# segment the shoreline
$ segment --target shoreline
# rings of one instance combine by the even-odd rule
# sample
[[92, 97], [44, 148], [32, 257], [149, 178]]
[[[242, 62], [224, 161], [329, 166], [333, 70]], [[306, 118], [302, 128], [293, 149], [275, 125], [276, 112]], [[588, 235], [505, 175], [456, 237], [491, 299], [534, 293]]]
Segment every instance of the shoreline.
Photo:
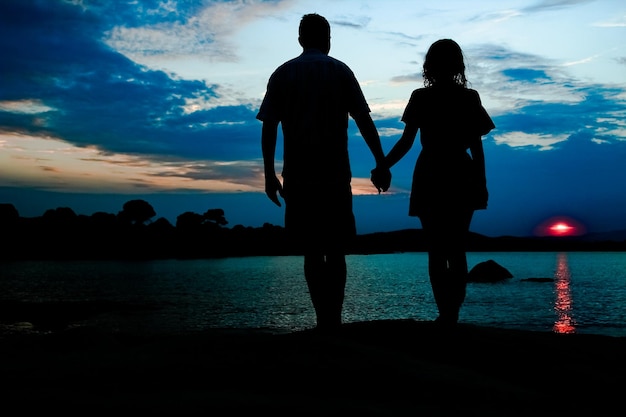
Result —
[[522, 331], [460, 324], [454, 329], [444, 330], [430, 322], [410, 320], [380, 320], [344, 324], [336, 334], [324, 335], [308, 330], [293, 332], [274, 332], [270, 329], [212, 329], [182, 334], [142, 334], [120, 333], [86, 327], [41, 334], [6, 335], [0, 338], [1, 369], [10, 386], [4, 391], [5, 403], [29, 410], [161, 412], [167, 414], [208, 413], [225, 414], [270, 412], [276, 415], [321, 416], [353, 413], [366, 416], [461, 414], [471, 416], [571, 415], [585, 411], [595, 416], [611, 414], [611, 410], [620, 406], [626, 363], [626, 337]]

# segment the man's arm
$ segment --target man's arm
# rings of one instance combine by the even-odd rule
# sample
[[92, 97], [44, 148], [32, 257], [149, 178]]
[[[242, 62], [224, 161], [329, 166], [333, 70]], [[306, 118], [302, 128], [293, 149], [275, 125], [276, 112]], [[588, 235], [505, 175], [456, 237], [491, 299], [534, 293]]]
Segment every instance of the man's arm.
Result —
[[281, 205], [278, 195], [283, 196], [282, 184], [276, 175], [275, 168], [275, 155], [277, 140], [278, 127], [279, 121], [263, 121], [261, 138], [262, 146], [262, 151], [264, 167], [265, 185], [265, 190], [266, 194], [270, 200], [280, 207]]
[[378, 132], [372, 119], [369, 113], [354, 114], [352, 116], [356, 123], [358, 128], [375, 159], [377, 168], [385, 165], [385, 157]]
[[371, 173], [371, 178], [372, 182], [377, 189], [379, 193], [387, 191], [390, 186], [391, 180], [391, 173], [385, 161], [385, 157], [378, 132], [372, 119], [369, 113], [364, 113], [352, 116], [356, 123], [365, 141], [372, 153], [376, 162], [376, 166]]

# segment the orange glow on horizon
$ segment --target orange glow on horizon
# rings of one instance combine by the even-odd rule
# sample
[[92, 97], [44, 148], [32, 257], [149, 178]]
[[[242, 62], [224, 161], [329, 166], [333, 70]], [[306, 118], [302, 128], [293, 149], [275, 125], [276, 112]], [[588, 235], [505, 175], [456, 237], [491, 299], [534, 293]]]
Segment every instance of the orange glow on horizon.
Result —
[[[200, 161], [193, 163], [168, 159], [154, 159], [128, 154], [105, 152], [95, 147], [78, 147], [54, 137], [38, 137], [11, 133], [0, 133], [0, 165], [4, 171], [0, 179], [0, 186], [22, 186], [62, 192], [115, 193], [144, 193], [169, 191], [212, 192], [262, 192], [264, 188], [263, 170], [246, 162], [218, 161]], [[230, 171], [238, 167], [243, 174], [238, 177], [233, 177]], [[219, 172], [223, 167], [225, 174], [220, 177]]]

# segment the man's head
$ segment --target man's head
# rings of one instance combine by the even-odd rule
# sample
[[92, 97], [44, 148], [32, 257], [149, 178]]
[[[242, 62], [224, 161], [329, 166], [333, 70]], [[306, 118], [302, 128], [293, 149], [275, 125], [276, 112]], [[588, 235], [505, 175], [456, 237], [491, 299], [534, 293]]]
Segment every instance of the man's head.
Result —
[[327, 20], [322, 16], [315, 13], [307, 14], [302, 17], [299, 28], [299, 44], [305, 49], [313, 48], [321, 50], [323, 53], [327, 54], [330, 49], [330, 26]]

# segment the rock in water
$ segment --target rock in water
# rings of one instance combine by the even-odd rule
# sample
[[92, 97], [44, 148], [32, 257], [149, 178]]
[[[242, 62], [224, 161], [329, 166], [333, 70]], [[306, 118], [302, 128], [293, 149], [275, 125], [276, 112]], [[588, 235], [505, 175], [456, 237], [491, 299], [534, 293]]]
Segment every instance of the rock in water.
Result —
[[513, 277], [509, 270], [508, 270], [493, 260], [488, 260], [477, 264], [469, 271], [468, 278], [468, 282], [490, 283], [495, 282], [499, 282]]

